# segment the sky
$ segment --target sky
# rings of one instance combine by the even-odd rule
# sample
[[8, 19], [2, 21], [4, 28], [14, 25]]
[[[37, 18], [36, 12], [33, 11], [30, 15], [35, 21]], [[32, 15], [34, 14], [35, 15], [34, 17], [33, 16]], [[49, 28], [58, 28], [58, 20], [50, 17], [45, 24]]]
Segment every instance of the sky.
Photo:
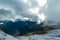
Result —
[[30, 19], [30, 21], [37, 21], [37, 23], [41, 22], [45, 20], [45, 16], [43, 11], [42, 13], [42, 6], [43, 8], [45, 4], [46, 6], [47, 1], [45, 0], [0, 0], [0, 20], [12, 20], [14, 22], [15, 19], [26, 19], [26, 20]]
[[48, 20], [59, 22], [60, 22], [60, 0], [47, 0], [47, 6], [48, 4], [46, 15], [48, 16]]
[[[60, 18], [60, 0], [0, 0], [0, 20], [12, 20], [14, 22], [15, 19], [27, 19], [25, 20], [31, 19], [33, 21], [37, 21], [38, 23], [44, 21], [45, 19], [48, 20], [55, 21], [60, 21], [59, 16]], [[57, 19], [58, 20], [56, 20], [56, 19]]]

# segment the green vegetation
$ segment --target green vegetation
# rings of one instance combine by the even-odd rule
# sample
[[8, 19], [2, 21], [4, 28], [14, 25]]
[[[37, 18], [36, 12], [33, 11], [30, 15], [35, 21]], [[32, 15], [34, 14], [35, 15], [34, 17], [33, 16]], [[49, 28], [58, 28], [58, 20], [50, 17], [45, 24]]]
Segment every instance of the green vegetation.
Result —
[[[4, 31], [4, 32], [12, 35], [16, 37], [17, 36], [23, 35], [27, 36], [37, 34], [45, 34], [49, 31], [54, 29], [52, 27], [54, 26], [47, 26], [49, 25], [36, 29], [32, 31], [27, 32], [22, 34], [17, 30], [15, 31], [9, 32], [9, 30], [5, 25], [1, 24], [0, 25], [0, 29]], [[7, 31], [8, 29], [8, 33]]]
[[13, 37], [14, 35], [15, 37], [20, 35], [20, 31], [19, 33], [16, 29], [16, 32], [12, 33]]

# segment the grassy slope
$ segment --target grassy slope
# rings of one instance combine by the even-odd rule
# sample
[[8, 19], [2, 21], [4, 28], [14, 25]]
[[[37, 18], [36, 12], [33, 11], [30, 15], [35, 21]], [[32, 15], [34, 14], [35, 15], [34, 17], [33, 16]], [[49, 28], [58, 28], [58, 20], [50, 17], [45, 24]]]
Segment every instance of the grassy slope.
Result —
[[[11, 35], [16, 36], [24, 35], [27, 36], [37, 34], [44, 34], [48, 32], [48, 31], [53, 29], [52, 26], [45, 26], [40, 28], [39, 28], [31, 32], [27, 32], [24, 34], [22, 34], [16, 30], [15, 32], [11, 32]], [[7, 33], [6, 30], [8, 30], [8, 28], [2, 24], [0, 24], [0, 29]], [[9, 33], [8, 32], [8, 34], [9, 34]]]

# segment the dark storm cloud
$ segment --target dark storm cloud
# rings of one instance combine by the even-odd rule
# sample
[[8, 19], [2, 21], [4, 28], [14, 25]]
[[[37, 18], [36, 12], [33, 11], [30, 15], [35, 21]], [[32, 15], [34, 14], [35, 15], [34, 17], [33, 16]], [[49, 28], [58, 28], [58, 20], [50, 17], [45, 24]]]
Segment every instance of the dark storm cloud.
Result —
[[[28, 7], [28, 5], [24, 3], [20, 2], [16, 0], [0, 0], [0, 15], [2, 15], [1, 18], [3, 16], [8, 17], [5, 15], [9, 15], [12, 16], [10, 15], [11, 13], [14, 17], [14, 14], [15, 14], [20, 15], [21, 15], [22, 11], [23, 13], [25, 9], [26, 10]], [[13, 9], [14, 13], [13, 15], [13, 13], [11, 12]], [[7, 9], [9, 10], [6, 10]]]
[[10, 7], [15, 9], [14, 10], [18, 15], [19, 13], [20, 11], [20, 14], [24, 14], [22, 12], [28, 11], [27, 10], [29, 7], [29, 5], [20, 1], [20, 2], [16, 0], [0, 0], [0, 4], [2, 7], [2, 5], [6, 6], [10, 6], [8, 8]]
[[[33, 18], [31, 19], [37, 20], [38, 18], [37, 14], [38, 16], [39, 14], [38, 13], [34, 14], [31, 12], [30, 13], [28, 9], [31, 8], [32, 9], [36, 7], [38, 8], [38, 2], [35, 1], [37, 0], [28, 0], [28, 2], [26, 3], [22, 1], [24, 0], [0, 0], [0, 12], [1, 10], [0, 14], [0, 18], [3, 16], [7, 17], [5, 18], [9, 17], [5, 15], [10, 15], [9, 19], [10, 18], [13, 16], [14, 19], [16, 16], [21, 17], [21, 16], [26, 17]], [[47, 0], [47, 6], [48, 6], [46, 11], [45, 6], [43, 7], [40, 7], [39, 12], [40, 14], [40, 12], [44, 12], [46, 16], [47, 15], [48, 16], [47, 19], [52, 20], [59, 21], [60, 19], [59, 20], [60, 15], [60, 0]], [[41, 4], [39, 5], [41, 6]], [[58, 20], [56, 20], [57, 18]], [[42, 2], [42, 4], [43, 4], [43, 3]], [[11, 17], [11, 15], [12, 15], [12, 16]]]
[[11, 11], [3, 9], [0, 9], [0, 14], [2, 15], [6, 15], [11, 13]]
[[[3, 16], [8, 19], [11, 18], [9, 19], [21, 18], [21, 15], [23, 17], [27, 17], [32, 19], [33, 20], [37, 21], [39, 19], [40, 20], [38, 15], [41, 15], [39, 14], [40, 12], [41, 11], [37, 1], [35, 0], [28, 0], [28, 2], [26, 3], [22, 1], [24, 0], [0, 0], [0, 16], [1, 14], [0, 18], [3, 18]], [[36, 13], [29, 12], [32, 10], [34, 12], [34, 10], [38, 11]], [[30, 11], [28, 10], [31, 9]]]

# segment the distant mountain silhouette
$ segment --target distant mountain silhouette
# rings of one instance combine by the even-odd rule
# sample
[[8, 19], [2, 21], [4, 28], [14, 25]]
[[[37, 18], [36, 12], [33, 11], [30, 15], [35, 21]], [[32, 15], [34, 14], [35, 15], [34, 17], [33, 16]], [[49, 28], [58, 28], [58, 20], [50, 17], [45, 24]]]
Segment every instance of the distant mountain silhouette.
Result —
[[41, 27], [43, 23], [39, 24], [37, 24], [37, 22], [30, 21], [28, 20], [24, 21], [20, 20], [16, 20], [15, 22], [9, 21], [0, 21], [4, 23], [3, 25], [4, 25], [2, 28], [2, 30], [9, 34], [12, 34], [16, 32], [16, 31], [22, 34], [24, 34], [28, 32], [31, 32]]

